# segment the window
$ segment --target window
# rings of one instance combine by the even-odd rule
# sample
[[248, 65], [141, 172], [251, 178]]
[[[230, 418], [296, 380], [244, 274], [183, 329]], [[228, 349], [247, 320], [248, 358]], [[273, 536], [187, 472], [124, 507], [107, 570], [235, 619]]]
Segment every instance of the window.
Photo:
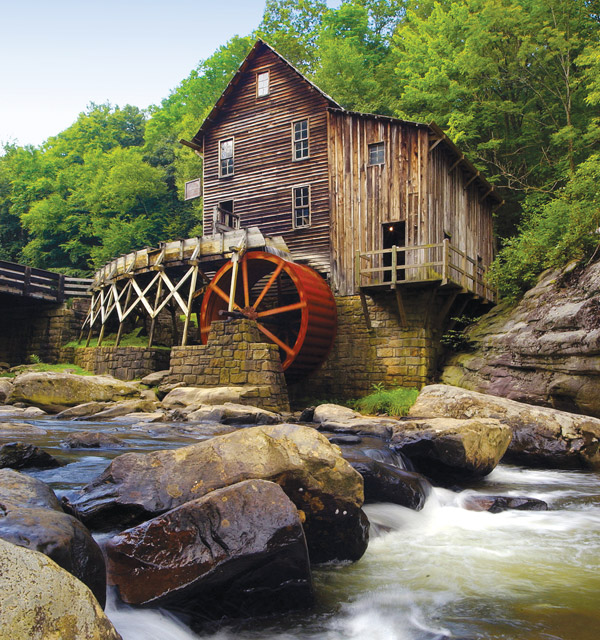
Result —
[[308, 119], [293, 122], [293, 160], [299, 160], [304, 159], [309, 157], [309, 134]]
[[310, 226], [310, 190], [308, 186], [303, 186], [293, 188], [293, 228], [302, 228]]
[[379, 143], [368, 144], [368, 155], [369, 153], [368, 162], [369, 165], [379, 165], [384, 164], [384, 152], [385, 148], [383, 142], [377, 142]]
[[230, 139], [219, 141], [219, 176], [223, 178], [234, 174], [234, 139], [230, 137]]
[[269, 71], [265, 71], [257, 74], [257, 86], [256, 93], [257, 97], [263, 97], [269, 95]]
[[239, 215], [234, 213], [234, 200], [220, 201], [214, 210], [213, 220], [215, 231], [221, 231], [221, 232], [240, 228], [240, 222]]

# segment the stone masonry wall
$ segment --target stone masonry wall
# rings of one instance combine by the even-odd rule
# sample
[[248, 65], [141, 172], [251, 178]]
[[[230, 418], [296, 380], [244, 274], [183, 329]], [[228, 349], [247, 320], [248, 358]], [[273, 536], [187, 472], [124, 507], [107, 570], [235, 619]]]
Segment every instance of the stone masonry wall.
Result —
[[59, 362], [61, 349], [64, 344], [77, 339], [89, 306], [89, 300], [85, 298], [76, 298], [60, 305], [52, 305], [36, 302], [32, 303], [15, 297], [5, 296], [2, 300], [2, 313], [0, 317], [0, 360], [16, 365], [29, 362], [32, 356], [39, 358], [41, 361], [52, 364]]
[[407, 318], [407, 326], [402, 326], [394, 293], [381, 293], [374, 297], [366, 297], [372, 329], [368, 330], [359, 296], [336, 297], [338, 317], [338, 331], [332, 351], [320, 369], [310, 375], [308, 382], [290, 386], [290, 399], [293, 406], [301, 406], [309, 401], [333, 399], [346, 400], [360, 397], [373, 392], [374, 385], [382, 384], [386, 387], [401, 386], [420, 388], [429, 382], [434, 375], [439, 345], [437, 337], [428, 320], [428, 311], [431, 301], [426, 292], [417, 291], [404, 295], [404, 306]]
[[277, 345], [265, 343], [254, 321], [246, 319], [234, 320], [212, 321], [207, 345], [174, 347], [171, 352], [169, 382], [182, 382], [188, 386], [203, 387], [232, 386], [256, 386], [256, 390], [244, 395], [250, 404], [274, 411], [289, 411], [289, 403], [286, 384]]
[[126, 381], [142, 378], [152, 372], [169, 369], [170, 350], [162, 348], [118, 347], [75, 348], [71, 347], [62, 349], [61, 360], [65, 362], [72, 362], [77, 365], [96, 374], [107, 374]]

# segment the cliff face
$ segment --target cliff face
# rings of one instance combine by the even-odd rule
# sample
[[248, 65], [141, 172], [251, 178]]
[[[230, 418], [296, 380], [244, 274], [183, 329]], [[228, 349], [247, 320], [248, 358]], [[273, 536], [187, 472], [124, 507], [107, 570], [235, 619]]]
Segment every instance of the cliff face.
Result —
[[600, 262], [582, 269], [571, 265], [560, 271], [549, 271], [542, 274], [538, 283], [516, 306], [498, 305], [469, 330], [468, 337], [472, 344], [472, 350], [450, 356], [442, 373], [442, 382], [481, 392], [539, 405], [600, 417]]

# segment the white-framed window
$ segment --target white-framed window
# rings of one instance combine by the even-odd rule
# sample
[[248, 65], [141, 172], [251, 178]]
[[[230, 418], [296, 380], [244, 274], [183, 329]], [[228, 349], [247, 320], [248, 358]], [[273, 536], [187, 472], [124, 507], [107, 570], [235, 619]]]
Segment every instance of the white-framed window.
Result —
[[234, 138], [229, 138], [224, 140], [219, 141], [219, 177], [225, 177], [233, 175], [234, 171]]
[[256, 93], [257, 97], [263, 97], [269, 95], [270, 89], [270, 75], [268, 70], [257, 73], [256, 78]]
[[293, 188], [292, 193], [293, 222], [293, 226], [295, 229], [309, 227], [311, 223], [310, 202], [310, 187], [306, 185]]
[[379, 165], [384, 164], [384, 160], [385, 148], [384, 142], [376, 142], [378, 143], [368, 144], [368, 165]]
[[301, 160], [309, 157], [309, 122], [307, 118], [302, 120], [299, 120], [292, 123], [293, 160]]

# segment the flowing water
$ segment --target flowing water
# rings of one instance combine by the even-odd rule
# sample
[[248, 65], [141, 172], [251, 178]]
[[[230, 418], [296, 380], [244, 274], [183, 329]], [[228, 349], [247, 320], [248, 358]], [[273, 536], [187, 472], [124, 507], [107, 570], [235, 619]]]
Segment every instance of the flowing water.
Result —
[[[125, 640], [319, 640], [440, 640], [450, 638], [465, 640], [597, 640], [600, 636], [600, 473], [532, 470], [502, 465], [483, 481], [459, 493], [436, 488], [421, 513], [390, 504], [369, 505], [365, 509], [372, 524], [371, 541], [364, 557], [358, 563], [320, 567], [314, 573], [318, 605], [311, 611], [234, 623], [199, 635], [192, 632], [185, 624], [165, 611], [133, 608], [118, 604], [110, 593], [107, 614]], [[58, 494], [73, 491], [100, 473], [119, 450], [66, 452], [56, 447], [68, 430], [115, 428], [115, 424], [52, 422], [52, 435], [41, 442], [49, 452], [70, 461], [65, 467], [31, 474], [51, 484]], [[461, 505], [472, 494], [536, 497], [549, 503], [549, 511], [507, 511], [495, 514], [465, 510]], [[189, 437], [157, 436], [123, 427], [129, 451], [181, 446], [197, 439]], [[49, 421], [28, 421], [39, 426], [49, 426]]]

